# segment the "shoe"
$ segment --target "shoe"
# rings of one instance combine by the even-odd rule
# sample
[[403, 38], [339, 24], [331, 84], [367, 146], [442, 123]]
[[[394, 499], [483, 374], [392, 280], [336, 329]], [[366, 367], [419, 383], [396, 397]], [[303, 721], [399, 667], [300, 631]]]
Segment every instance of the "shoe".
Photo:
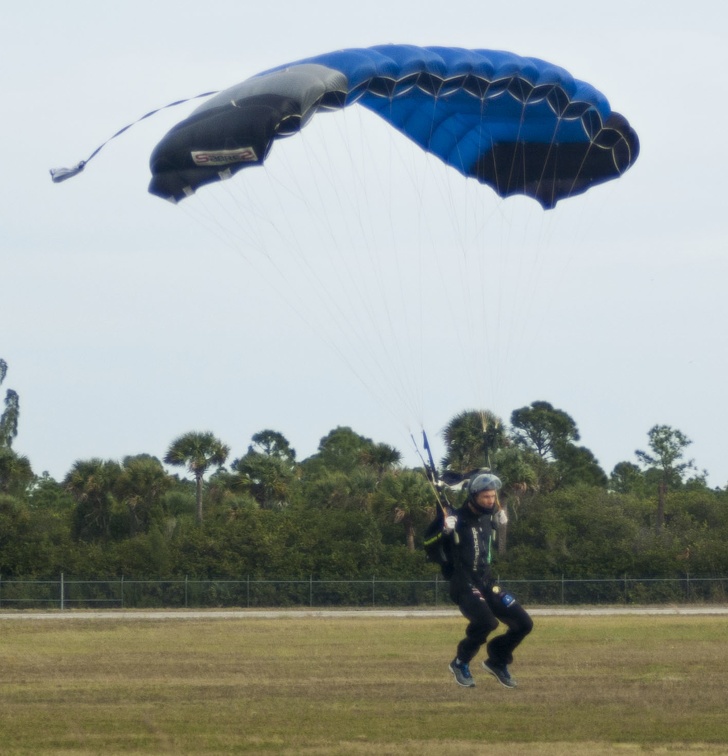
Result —
[[501, 665], [497, 664], [491, 660], [488, 659], [482, 662], [484, 669], [494, 676], [502, 685], [510, 689], [517, 687], [516, 681], [511, 677], [506, 664]]
[[468, 663], [459, 662], [455, 658], [449, 665], [450, 672], [452, 672], [458, 685], [465, 687], [474, 687], [475, 683], [470, 672]]

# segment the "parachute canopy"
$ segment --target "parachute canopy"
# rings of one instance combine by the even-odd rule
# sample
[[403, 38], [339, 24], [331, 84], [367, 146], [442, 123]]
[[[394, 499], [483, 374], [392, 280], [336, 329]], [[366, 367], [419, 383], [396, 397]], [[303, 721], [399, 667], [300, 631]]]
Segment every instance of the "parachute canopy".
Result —
[[638, 137], [624, 117], [612, 111], [606, 98], [591, 85], [573, 78], [567, 71], [544, 61], [500, 51], [388, 45], [369, 48], [341, 50], [307, 59], [264, 72], [215, 95], [167, 133], [152, 153], [150, 193], [176, 202], [190, 195], [199, 187], [231, 176], [245, 167], [262, 164], [275, 140], [297, 133], [317, 112], [340, 109], [356, 103], [375, 112], [403, 134], [459, 172], [492, 187], [501, 197], [519, 194], [530, 196], [548, 210], [562, 199], [585, 192], [591, 187], [618, 177], [632, 165], [639, 153]]

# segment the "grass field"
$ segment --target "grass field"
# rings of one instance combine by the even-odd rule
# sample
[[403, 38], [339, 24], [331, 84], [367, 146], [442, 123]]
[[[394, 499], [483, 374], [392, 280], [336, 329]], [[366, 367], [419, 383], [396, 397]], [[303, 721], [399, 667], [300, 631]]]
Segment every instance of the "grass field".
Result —
[[0, 620], [0, 750], [1, 754], [216, 753], [354, 754], [487, 754], [728, 753], [728, 617], [538, 617], [533, 634], [524, 642], [511, 669], [520, 686], [509, 692], [473, 663], [477, 687], [465, 690], [455, 685], [446, 667], [465, 626], [462, 619], [369, 617], [138, 620], [121, 617], [110, 620]]

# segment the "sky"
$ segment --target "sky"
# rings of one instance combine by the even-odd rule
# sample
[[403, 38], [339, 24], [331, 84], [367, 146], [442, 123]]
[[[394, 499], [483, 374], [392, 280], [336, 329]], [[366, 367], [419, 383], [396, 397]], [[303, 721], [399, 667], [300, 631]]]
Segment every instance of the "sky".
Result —
[[[13, 448], [30, 459], [33, 469], [61, 480], [77, 460], [147, 453], [162, 457], [173, 439], [191, 430], [211, 431], [231, 447], [231, 460], [244, 455], [253, 434], [269, 427], [284, 434], [302, 459], [337, 425], [399, 448], [407, 465], [418, 462], [411, 436], [426, 428], [436, 456], [444, 454], [441, 430], [457, 412], [486, 407], [507, 422], [512, 410], [542, 399], [569, 413], [605, 472], [647, 446], [647, 432], [656, 424], [671, 425], [693, 440], [687, 454], [715, 487], [728, 485], [727, 400], [728, 220], [723, 189], [728, 159], [723, 127], [727, 120], [728, 6], [721, 0], [645, 4], [615, 0], [607, 6], [567, 0], [504, 2], [405, 0], [360, 5], [317, 0], [253, 4], [230, 0], [102, 3], [78, 0], [8, 3], [0, 27], [0, 52], [5, 114], [0, 124], [4, 180], [0, 186], [0, 356], [10, 368], [0, 393], [11, 387], [21, 396], [20, 427]], [[232, 85], [268, 68], [332, 50], [393, 42], [498, 49], [552, 61], [600, 89], [640, 135], [641, 156], [625, 176], [545, 213], [529, 199], [496, 200], [488, 187], [454, 182], [362, 115], [321, 116], [270, 156], [271, 167], [235, 177], [233, 204], [217, 211], [217, 194], [204, 190], [176, 207], [147, 193], [149, 155], [161, 136], [196, 105], [181, 105], [144, 120], [104, 147], [80, 176], [52, 185], [48, 169], [77, 163], [123, 126], [170, 102]], [[293, 176], [299, 201], [278, 210], [293, 192], [270, 186]], [[456, 197], [457, 214], [445, 211]]]

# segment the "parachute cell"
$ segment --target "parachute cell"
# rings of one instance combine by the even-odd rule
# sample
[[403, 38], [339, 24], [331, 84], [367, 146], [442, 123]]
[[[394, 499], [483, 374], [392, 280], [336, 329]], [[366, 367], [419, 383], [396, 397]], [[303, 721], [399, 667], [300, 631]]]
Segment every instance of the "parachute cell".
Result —
[[639, 153], [638, 137], [625, 118], [612, 111], [606, 98], [593, 87], [548, 62], [500, 51], [390, 45], [361, 49], [342, 50], [299, 61], [259, 74], [214, 96], [169, 132], [152, 152], [150, 193], [178, 202], [203, 185], [229, 177], [245, 167], [262, 164], [275, 140], [298, 132], [316, 112], [338, 109], [356, 103], [373, 111], [428, 152], [466, 176], [491, 186], [502, 198], [519, 193], [536, 199], [544, 208], [552, 208], [560, 199], [583, 193], [591, 187], [620, 176], [633, 164]]

